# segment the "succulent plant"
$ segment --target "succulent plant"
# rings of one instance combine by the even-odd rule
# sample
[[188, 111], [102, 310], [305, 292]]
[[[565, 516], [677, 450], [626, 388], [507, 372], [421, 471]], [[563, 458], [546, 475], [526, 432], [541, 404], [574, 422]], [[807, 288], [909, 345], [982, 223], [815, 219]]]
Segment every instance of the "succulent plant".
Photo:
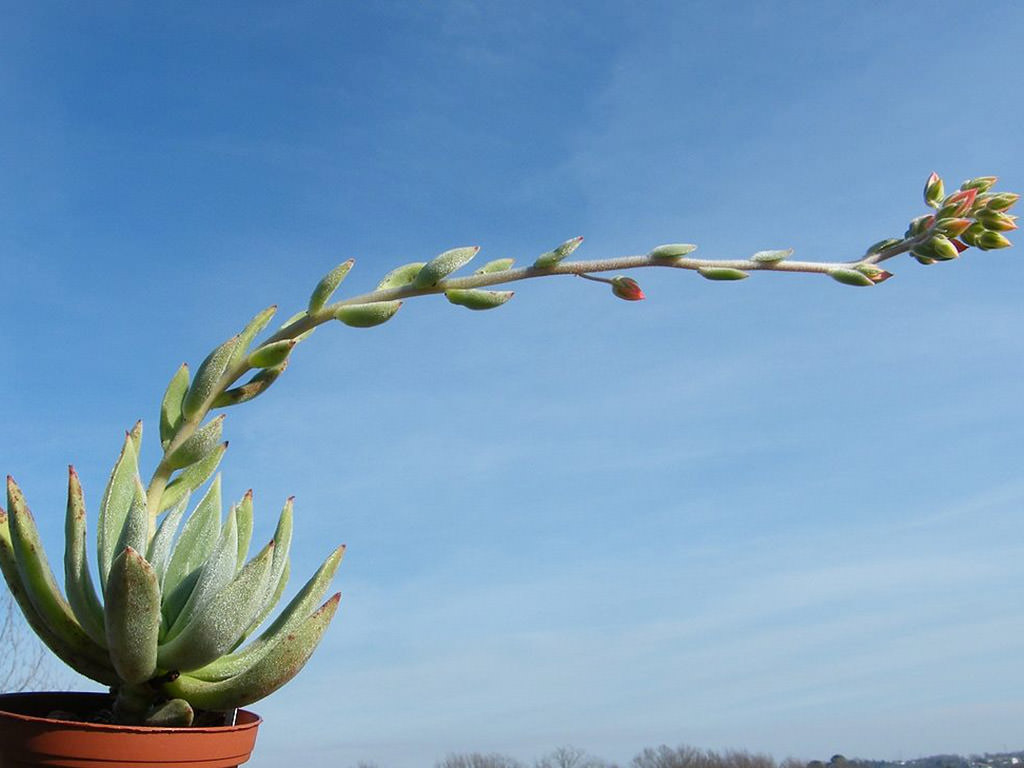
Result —
[[289, 576], [289, 547], [292, 531], [292, 501], [284, 505], [273, 539], [247, 561], [254, 521], [251, 491], [223, 516], [220, 477], [216, 476], [186, 518], [187, 496], [175, 502], [155, 531], [151, 531], [146, 496], [138, 471], [139, 424], [127, 436], [103, 497], [98, 516], [97, 555], [102, 595], [95, 589], [86, 552], [86, 513], [82, 489], [74, 468], [70, 468], [66, 520], [65, 593], [61, 592], [45, 555], [34, 519], [18, 486], [8, 477], [8, 513], [0, 512], [0, 567], [32, 628], [56, 655], [79, 673], [111, 687], [116, 696], [113, 713], [116, 721], [165, 725], [189, 725], [195, 709], [229, 710], [257, 701], [290, 680], [303, 667], [335, 613], [340, 594], [319, 605], [342, 558], [343, 548], [336, 549], [282, 612], [255, 640], [243, 646], [279, 601]]
[[[0, 568], [32, 628], [55, 654], [81, 674], [110, 686], [115, 695], [114, 718], [120, 722], [189, 725], [195, 710], [229, 710], [256, 701], [290, 680], [309, 658], [337, 609], [339, 594], [320, 604], [344, 552], [337, 548], [275, 620], [246, 646], [282, 596], [289, 574], [288, 552], [292, 528], [292, 502], [286, 503], [272, 541], [246, 561], [253, 527], [251, 491], [223, 516], [220, 477], [215, 475], [228, 443], [222, 442], [223, 414], [207, 421], [210, 411], [243, 403], [265, 392], [283, 372], [295, 347], [321, 325], [336, 320], [351, 327], [368, 328], [392, 319], [408, 297], [442, 293], [453, 305], [483, 311], [505, 305], [514, 292], [484, 289], [536, 277], [571, 275], [610, 285], [613, 296], [631, 302], [645, 298], [639, 284], [629, 276], [600, 277], [595, 274], [650, 266], [690, 270], [712, 281], [738, 281], [757, 271], [822, 274], [848, 286], [870, 287], [893, 276], [877, 265], [907, 252], [924, 265], [955, 259], [972, 246], [984, 251], [1007, 247], [1017, 218], [1007, 213], [1020, 196], [992, 191], [996, 177], [971, 178], [947, 196], [941, 179], [933, 173], [925, 184], [924, 201], [935, 212], [913, 219], [903, 237], [882, 239], [853, 260], [835, 262], [793, 261], [791, 250], [762, 250], [745, 259], [694, 259], [694, 244], [659, 244], [644, 255], [589, 261], [569, 261], [583, 240], [574, 237], [518, 269], [506, 258], [490, 261], [470, 276], [451, 277], [477, 255], [477, 247], [454, 248], [429, 261], [406, 264], [389, 272], [371, 293], [328, 303], [354, 264], [350, 259], [329, 272], [314, 288], [307, 306], [262, 342], [255, 342], [277, 311], [273, 306], [257, 314], [244, 329], [211, 352], [192, 376], [186, 364], [174, 372], [161, 404], [159, 431], [163, 454], [147, 486], [139, 472], [141, 422], [128, 432], [99, 507], [97, 539], [98, 591], [86, 555], [86, 514], [81, 486], [73, 467], [70, 471], [66, 523], [65, 588], [63, 594], [45, 557], [35, 522], [17, 485], [8, 477], [8, 512], [0, 511]], [[206, 490], [186, 518], [190, 498], [205, 486]]]

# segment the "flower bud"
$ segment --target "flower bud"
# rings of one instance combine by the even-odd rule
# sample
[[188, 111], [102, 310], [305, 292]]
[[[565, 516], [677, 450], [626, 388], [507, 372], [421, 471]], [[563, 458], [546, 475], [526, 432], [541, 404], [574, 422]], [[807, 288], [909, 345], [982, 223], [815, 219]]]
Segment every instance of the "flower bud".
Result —
[[989, 209], [984, 209], [976, 215], [977, 222], [983, 225], [986, 230], [998, 232], [1012, 231], [1017, 228], [1016, 221], [1017, 217]]
[[929, 177], [924, 188], [924, 198], [925, 202], [929, 207], [938, 208], [944, 196], [944, 185], [937, 173], [933, 172]]
[[988, 231], [984, 231], [977, 239], [977, 247], [982, 250], [991, 250], [1009, 247], [1013, 244], [1005, 236], [998, 232]]
[[909, 223], [908, 228], [904, 237], [915, 237], [925, 232], [935, 221], [935, 216], [931, 215], [923, 215], [915, 218]]
[[978, 246], [978, 237], [986, 231], [981, 223], [974, 223], [966, 230], [962, 234], [960, 238], [963, 242], [969, 246]]
[[1002, 193], [992, 197], [986, 204], [986, 209], [1000, 212], [1009, 210], [1019, 199], [1021, 195], [1014, 193]]
[[938, 219], [961, 217], [967, 215], [974, 206], [978, 193], [977, 189], [973, 188], [959, 191], [949, 196], [944, 200], [941, 208], [936, 215]]
[[983, 176], [966, 180], [960, 185], [960, 190], [976, 189], [980, 193], [986, 193], [999, 179], [994, 176]]
[[957, 258], [959, 254], [958, 250], [948, 238], [942, 235], [937, 235], [928, 240], [928, 245], [930, 245], [933, 252], [931, 257], [944, 261], [951, 260]]
[[951, 243], [955, 246], [959, 254], [968, 249], [969, 246], [957, 239], [951, 239]]
[[617, 297], [629, 301], [637, 301], [642, 300], [646, 297], [637, 282], [631, 278], [623, 276], [615, 276], [611, 282], [613, 294]]
[[915, 246], [911, 251], [911, 254], [918, 258], [919, 262], [923, 258], [928, 260], [928, 264], [939, 258], [931, 239]]
[[963, 233], [972, 223], [970, 219], [964, 218], [949, 218], [938, 220], [935, 225], [935, 231], [940, 234], [950, 237], [956, 237]]

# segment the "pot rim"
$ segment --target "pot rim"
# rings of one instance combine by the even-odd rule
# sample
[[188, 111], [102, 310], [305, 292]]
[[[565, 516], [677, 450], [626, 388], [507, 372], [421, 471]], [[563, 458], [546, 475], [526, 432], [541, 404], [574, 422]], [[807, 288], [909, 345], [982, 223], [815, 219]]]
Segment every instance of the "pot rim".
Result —
[[191, 734], [236, 732], [256, 729], [262, 723], [262, 719], [257, 713], [238, 708], [235, 725], [185, 727], [143, 726], [68, 720], [25, 714], [4, 708], [7, 702], [40, 700], [46, 697], [61, 697], [81, 700], [112, 700], [111, 694], [97, 692], [63, 691], [28, 691], [13, 693], [0, 693], [0, 717], [7, 718], [27, 723], [48, 724], [104, 732], [134, 733]]

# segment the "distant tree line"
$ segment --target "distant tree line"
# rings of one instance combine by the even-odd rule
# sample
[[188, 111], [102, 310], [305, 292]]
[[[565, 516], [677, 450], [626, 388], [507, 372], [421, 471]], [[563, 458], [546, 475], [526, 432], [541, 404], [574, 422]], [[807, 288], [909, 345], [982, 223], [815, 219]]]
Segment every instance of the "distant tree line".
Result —
[[[778, 762], [768, 755], [736, 750], [717, 751], [700, 749], [686, 745], [673, 748], [663, 745], [655, 748], [645, 748], [628, 763], [623, 765], [608, 761], [571, 746], [560, 747], [529, 763], [498, 753], [452, 753], [434, 763], [434, 768], [1016, 768], [1024, 763], [1024, 752], [990, 753], [983, 756], [938, 755], [904, 761], [888, 761], [849, 759], [840, 754], [833, 755], [828, 761], [816, 760], [807, 761], [790, 758]], [[373, 762], [359, 762], [351, 768], [385, 768]]]
[[[721, 753], [710, 750], [702, 750], [685, 745], [675, 748], [664, 745], [655, 748], [646, 748], [638, 754], [627, 764], [621, 765], [590, 754], [584, 750], [570, 746], [560, 747], [529, 763], [498, 753], [451, 753], [435, 763], [434, 768], [807, 768], [807, 762], [788, 759], [779, 763], [769, 756], [742, 751], [730, 750]], [[360, 762], [352, 768], [385, 768], [372, 762]]]

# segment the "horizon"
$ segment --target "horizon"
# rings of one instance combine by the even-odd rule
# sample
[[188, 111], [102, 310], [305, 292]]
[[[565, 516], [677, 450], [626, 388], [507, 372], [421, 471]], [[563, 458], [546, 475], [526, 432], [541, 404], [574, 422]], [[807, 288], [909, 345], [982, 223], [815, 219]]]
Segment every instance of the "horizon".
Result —
[[[226, 413], [225, 503], [255, 489], [256, 542], [271, 532], [284, 499], [296, 496], [290, 596], [338, 543], [349, 545], [332, 591], [342, 591], [341, 609], [317, 652], [292, 684], [250, 707], [264, 717], [251, 768], [299, 759], [310, 768], [376, 761], [384, 768], [413, 768], [453, 750], [507, 753], [525, 761], [568, 743], [623, 764], [644, 746], [689, 744], [791, 757], [976, 754], [1011, 746], [1024, 714], [1022, 415], [1024, 261], [1016, 245], [926, 267], [905, 256], [886, 263], [895, 278], [863, 291], [818, 276], [763, 273], [737, 284], [708, 282], [680, 270], [638, 270], [646, 301], [618, 302], [599, 284], [561, 277], [524, 281], [506, 306], [472, 314], [437, 297], [411, 299], [387, 325], [367, 330], [325, 326], [296, 350], [286, 375], [262, 398]], [[1024, 102], [1011, 78], [1024, 67], [1024, 5], [900, 4], [668, 3], [371, 3], [78, 4], [74, 2], [4, 3], [0, 87], [9, 117], [0, 123], [0, 251], [5, 414], [0, 469], [16, 478], [39, 522], [51, 563], [60, 562], [67, 464], [81, 474], [91, 524], [125, 430], [144, 419], [143, 467], [158, 460], [157, 413], [165, 385], [182, 360], [194, 366], [263, 307], [278, 303], [280, 322], [305, 305], [310, 289], [336, 263], [356, 258], [338, 297], [368, 291], [390, 268], [466, 244], [483, 247], [472, 267], [507, 256], [520, 265], [580, 234], [580, 260], [643, 252], [662, 242], [695, 242], [702, 257], [743, 258], [761, 249], [792, 248], [801, 260], [851, 259], [926, 211], [920, 190], [932, 170], [952, 189], [965, 178], [995, 173], [1000, 191], [1024, 192]]]

